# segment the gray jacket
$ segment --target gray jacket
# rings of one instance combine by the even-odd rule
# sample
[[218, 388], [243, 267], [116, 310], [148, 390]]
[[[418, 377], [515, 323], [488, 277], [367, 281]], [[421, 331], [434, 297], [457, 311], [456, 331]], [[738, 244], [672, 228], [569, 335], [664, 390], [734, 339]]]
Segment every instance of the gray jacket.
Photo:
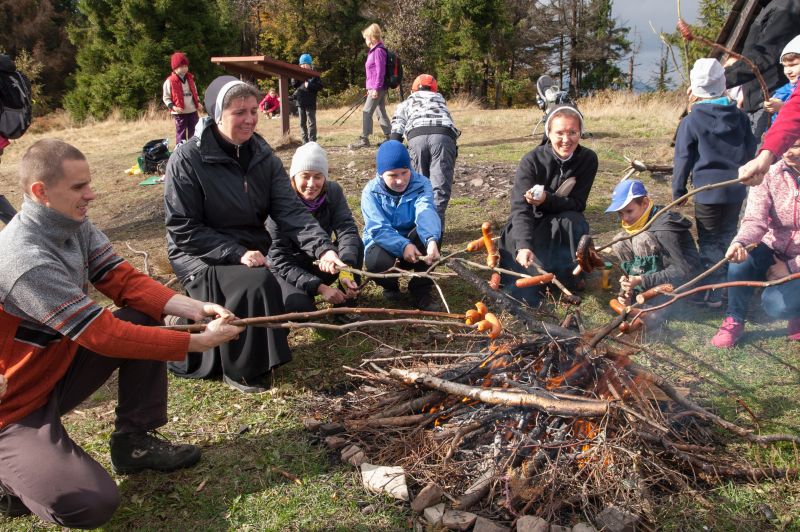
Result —
[[245, 172], [237, 161], [226, 154], [214, 137], [210, 118], [205, 118], [197, 134], [187, 142], [178, 146], [170, 158], [167, 167], [164, 196], [165, 202], [168, 257], [176, 274], [183, 281], [212, 265], [239, 264], [242, 256], [247, 250], [257, 250], [266, 256], [272, 242], [265, 226], [268, 216], [275, 220], [280, 232], [306, 253], [318, 257], [330, 249], [336, 249], [329, 237], [307, 211], [294, 192], [282, 163], [262, 137], [255, 133], [249, 141], [253, 156]]

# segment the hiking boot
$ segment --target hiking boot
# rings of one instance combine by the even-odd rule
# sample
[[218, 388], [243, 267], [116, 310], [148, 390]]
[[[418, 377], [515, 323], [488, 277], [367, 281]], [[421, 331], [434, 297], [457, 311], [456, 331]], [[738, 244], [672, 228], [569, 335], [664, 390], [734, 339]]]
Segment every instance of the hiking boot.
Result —
[[800, 317], [796, 318], [793, 318], [788, 321], [787, 334], [789, 340], [800, 341]]
[[11, 518], [23, 516], [31, 514], [31, 512], [25, 505], [20, 498], [11, 494], [0, 485], [0, 516], [3, 516]]
[[712, 345], [718, 348], [733, 348], [744, 332], [745, 327], [744, 323], [736, 320], [732, 316], [727, 316], [723, 321], [718, 331], [711, 341]]
[[437, 297], [432, 294], [430, 290], [421, 294], [415, 298], [415, 307], [420, 310], [426, 311], [437, 312], [441, 311], [442, 309]]
[[149, 469], [166, 472], [192, 466], [198, 462], [201, 456], [200, 450], [197, 446], [186, 444], [172, 444], [156, 431], [124, 433], [113, 432], [110, 439], [111, 460], [115, 473], [120, 474], [130, 474]]
[[383, 297], [388, 303], [393, 304], [399, 304], [402, 300], [402, 293], [398, 290], [394, 290], [383, 288]]
[[251, 379], [240, 378], [236, 379], [231, 378], [223, 374], [223, 382], [232, 388], [244, 393], [262, 393], [268, 391], [271, 387], [271, 379], [269, 374], [264, 374]]
[[357, 141], [348, 145], [349, 150], [354, 150], [362, 148], [369, 147], [370, 143], [368, 138], [359, 136]]

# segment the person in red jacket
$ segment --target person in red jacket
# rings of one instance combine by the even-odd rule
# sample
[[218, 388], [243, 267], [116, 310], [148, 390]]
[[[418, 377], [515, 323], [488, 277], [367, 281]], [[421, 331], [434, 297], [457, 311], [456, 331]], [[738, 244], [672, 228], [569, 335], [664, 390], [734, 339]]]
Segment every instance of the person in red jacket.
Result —
[[743, 183], [749, 186], [755, 186], [760, 185], [771, 165], [800, 138], [800, 94], [796, 87], [789, 99], [782, 108], [775, 121], [765, 135], [761, 147], [757, 156], [739, 168], [739, 178], [743, 179]]
[[162, 99], [174, 118], [176, 131], [176, 145], [189, 140], [194, 134], [199, 118], [199, 112], [204, 111], [199, 99], [193, 76], [189, 71], [189, 64], [187, 56], [181, 52], [175, 52], [171, 57], [171, 64], [172, 72], [163, 83], [162, 92]]
[[270, 88], [265, 96], [258, 105], [260, 109], [269, 119], [276, 118], [280, 113], [280, 101], [274, 88]]
[[[167, 361], [182, 360], [188, 352], [202, 351], [231, 340], [244, 329], [228, 323], [234, 316], [221, 306], [179, 295], [139, 272], [115, 252], [107, 237], [87, 219], [88, 205], [95, 199], [88, 162], [78, 149], [60, 140], [44, 139], [32, 144], [19, 163], [20, 182], [25, 193], [21, 211], [0, 234], [0, 356], [0, 390], [4, 391], [0, 407], [0, 513], [11, 516], [33, 512], [43, 520], [72, 528], [95, 528], [110, 520], [120, 501], [116, 483], [101, 466], [68, 436], [60, 417], [83, 402], [118, 369], [118, 397], [114, 432], [110, 437], [111, 463], [118, 473], [125, 474], [148, 469], [170, 471], [195, 464], [201, 456], [197, 446], [171, 444], [154, 432], [167, 421]], [[213, 318], [203, 333], [193, 334], [144, 326], [157, 324], [167, 313], [197, 321]], [[91, 299], [88, 294], [90, 283], [120, 308], [113, 313]]]

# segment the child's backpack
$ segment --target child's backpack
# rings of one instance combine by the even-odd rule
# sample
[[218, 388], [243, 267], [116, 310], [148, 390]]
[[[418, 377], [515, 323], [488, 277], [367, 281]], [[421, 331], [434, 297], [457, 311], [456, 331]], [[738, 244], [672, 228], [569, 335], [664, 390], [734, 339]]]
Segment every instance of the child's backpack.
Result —
[[8, 139], [16, 139], [22, 136], [31, 124], [32, 116], [32, 109], [31, 84], [27, 77], [16, 69], [15, 63], [8, 55], [0, 54], [0, 135]]
[[384, 82], [384, 88], [397, 88], [401, 85], [403, 77], [403, 69], [400, 57], [395, 53], [385, 48], [386, 54], [386, 60]]
[[147, 142], [142, 148], [141, 161], [141, 169], [143, 173], [150, 174], [156, 173], [163, 174], [165, 170], [166, 161], [169, 159], [170, 153], [168, 149], [168, 139], [156, 139]]

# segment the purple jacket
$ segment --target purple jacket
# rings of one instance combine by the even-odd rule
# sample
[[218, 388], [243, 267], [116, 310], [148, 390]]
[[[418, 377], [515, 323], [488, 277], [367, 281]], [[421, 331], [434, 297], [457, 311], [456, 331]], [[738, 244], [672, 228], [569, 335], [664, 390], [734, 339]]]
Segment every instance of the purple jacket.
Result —
[[387, 54], [382, 41], [379, 41], [374, 47], [369, 50], [365, 64], [366, 74], [366, 90], [380, 90], [384, 89], [384, 82]]

